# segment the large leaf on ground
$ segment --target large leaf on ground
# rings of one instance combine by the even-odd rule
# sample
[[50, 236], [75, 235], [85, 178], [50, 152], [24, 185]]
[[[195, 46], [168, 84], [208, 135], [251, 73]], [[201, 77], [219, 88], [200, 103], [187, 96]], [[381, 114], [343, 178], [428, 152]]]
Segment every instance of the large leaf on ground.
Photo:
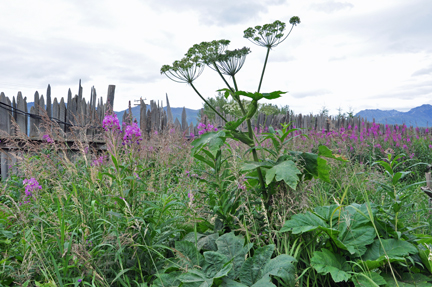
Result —
[[[381, 239], [382, 245], [377, 238], [367, 249], [365, 253], [362, 257], [363, 262], [361, 263], [367, 266], [371, 270], [379, 267], [385, 265], [388, 261], [393, 262], [398, 261], [405, 261], [404, 257], [418, 252], [417, 248], [412, 244], [408, 242], [400, 240], [394, 239]], [[388, 260], [387, 260], [386, 256], [388, 256]]]
[[[208, 251], [203, 253], [205, 260], [205, 262], [202, 268], [202, 270], [208, 278], [213, 278], [219, 271], [223, 269], [224, 266], [229, 260], [226, 256], [220, 253], [212, 251]], [[232, 268], [232, 263], [231, 266]]]
[[301, 160], [301, 164], [304, 169], [303, 173], [305, 174], [305, 179], [308, 180], [313, 178], [311, 177], [319, 177], [318, 166], [318, 155], [313, 153], [310, 153], [304, 152], [298, 155], [298, 156]]
[[387, 283], [386, 282], [383, 277], [378, 274], [374, 272], [369, 272], [371, 273], [358, 273], [352, 277], [352, 281], [354, 282], [355, 287], [379, 287], [380, 285], [384, 285]]
[[178, 279], [178, 280], [182, 282], [182, 286], [189, 287], [211, 287], [213, 283], [213, 278], [207, 278], [203, 272], [199, 270], [195, 269], [191, 270], [190, 270], [186, 273], [181, 274]]
[[154, 281], [152, 285], [152, 286], [156, 287], [175, 286], [179, 286], [179, 285], [181, 282], [182, 281], [178, 280], [179, 276], [184, 273], [180, 271], [173, 271], [175, 272], [167, 273], [161, 273], [154, 275], [157, 277]]
[[333, 253], [326, 249], [322, 249], [322, 251], [318, 251], [314, 252], [313, 256], [311, 259], [311, 266], [320, 274], [326, 275], [326, 274], [330, 273], [332, 278], [335, 282], [348, 281], [352, 276], [346, 272], [351, 270], [350, 265], [346, 261], [344, 257], [338, 254]]
[[239, 276], [240, 282], [249, 286], [254, 284], [262, 277], [264, 268], [269, 261], [275, 249], [275, 245], [271, 244], [271, 245], [264, 246], [259, 248], [254, 252], [254, 256], [247, 259], [243, 265], [240, 270]]
[[294, 162], [290, 160], [286, 161], [284, 161], [276, 165], [269, 169], [266, 173], [266, 183], [267, 185], [271, 183], [275, 177], [276, 181], [279, 181], [284, 180], [284, 181], [287, 185], [293, 189], [296, 189], [299, 179], [298, 174], [301, 174], [301, 171], [299, 170]]
[[183, 240], [195, 243], [195, 235], [196, 233], [197, 246], [198, 252], [202, 249], [212, 251], [216, 251], [217, 247], [215, 241], [219, 238], [219, 234], [218, 233], [206, 234], [191, 232], [190, 231], [183, 239]]
[[390, 274], [382, 274], [382, 276], [385, 280], [387, 284], [386, 286], [389, 287], [397, 287], [395, 286], [404, 287], [428, 287], [432, 286], [432, 278], [419, 273], [403, 273], [400, 279], [399, 275], [400, 277], [399, 273], [396, 278], [398, 283], [396, 285], [394, 277]]
[[337, 211], [341, 209], [340, 208], [338, 209], [339, 206], [335, 204], [328, 206], [319, 206], [315, 208], [314, 209], [314, 213], [320, 217], [324, 220], [329, 223], [331, 221], [332, 221], [332, 225], [335, 225], [337, 223], [339, 216], [339, 212]]
[[265, 266], [263, 270], [263, 275], [272, 275], [281, 278], [287, 286], [294, 286], [296, 278], [295, 277], [296, 270], [294, 265], [292, 263], [298, 261], [293, 257], [285, 254], [281, 254], [275, 258], [271, 259]]
[[182, 268], [186, 268], [190, 269], [194, 267], [195, 266], [200, 266], [204, 263], [204, 259], [203, 255], [200, 254], [196, 247], [194, 243], [187, 241], [177, 241], [179, 242], [175, 242], [175, 250], [178, 263]]
[[243, 237], [234, 235], [234, 231], [223, 235], [216, 240], [216, 244], [218, 248], [218, 252], [226, 256], [228, 260], [233, 259], [233, 268], [229, 274], [230, 279], [237, 279], [239, 276], [240, 270], [245, 261], [245, 257], [248, 252], [252, 248], [253, 244], [251, 243], [244, 245], [245, 241]]
[[285, 232], [290, 231], [294, 234], [302, 233], [315, 230], [321, 227], [329, 228], [328, 224], [322, 219], [316, 215], [310, 212], [305, 212], [307, 213], [293, 215], [290, 220], [287, 220], [284, 225], [279, 232]]
[[191, 144], [193, 147], [191, 150], [192, 154], [195, 154], [199, 152], [204, 146], [208, 144], [209, 146], [209, 151], [215, 156], [220, 147], [225, 143], [225, 139], [226, 139], [224, 131], [220, 131], [218, 132], [209, 132], [204, 134], [199, 138], [193, 141]]
[[362, 255], [366, 252], [366, 246], [373, 243], [376, 236], [371, 220], [367, 215], [367, 208], [365, 204], [361, 205], [353, 204], [352, 205], [345, 207], [341, 213], [338, 229], [339, 229], [340, 233], [337, 238], [353, 256], [358, 257]]

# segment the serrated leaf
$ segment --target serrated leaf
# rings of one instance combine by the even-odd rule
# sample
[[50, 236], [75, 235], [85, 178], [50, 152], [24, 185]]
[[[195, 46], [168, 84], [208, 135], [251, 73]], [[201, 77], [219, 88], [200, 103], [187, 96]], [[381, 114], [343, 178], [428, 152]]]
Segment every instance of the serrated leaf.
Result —
[[347, 282], [352, 276], [346, 272], [351, 270], [350, 265], [346, 262], [345, 258], [338, 254], [336, 254], [326, 249], [322, 249], [322, 251], [315, 251], [311, 260], [311, 266], [320, 274], [326, 275], [326, 274], [330, 273], [332, 278], [336, 283], [344, 281]]
[[229, 274], [230, 279], [237, 279], [239, 275], [240, 269], [245, 261], [245, 256], [249, 251], [252, 248], [253, 244], [251, 243], [244, 245], [244, 238], [240, 236], [235, 236], [233, 232], [222, 235], [216, 240], [216, 244], [218, 248], [218, 252], [226, 256], [229, 260], [233, 259], [233, 268]]
[[221, 285], [219, 286], [224, 287], [248, 287], [248, 286], [241, 283], [235, 281], [227, 277], [224, 277]]
[[212, 251], [208, 251], [203, 253], [205, 259], [205, 263], [202, 269], [202, 270], [208, 278], [213, 278], [219, 271], [223, 269], [223, 267], [229, 260], [226, 256], [220, 253]]
[[[381, 239], [382, 245], [377, 238], [371, 245], [367, 247], [367, 250], [362, 257], [363, 262], [361, 262], [371, 270], [379, 267], [385, 265], [388, 261], [393, 262], [401, 262], [405, 261], [404, 257], [418, 252], [416, 247], [410, 243], [405, 241], [394, 239]], [[388, 259], [385, 257], [388, 256]]]
[[269, 168], [273, 166], [274, 164], [270, 162], [266, 161], [262, 161], [264, 162], [246, 162], [241, 166], [241, 170], [243, 171], [247, 171], [255, 169], [259, 167], [265, 167]]
[[254, 141], [246, 133], [242, 132], [231, 131], [233, 138], [237, 139], [249, 146], [254, 146]]
[[397, 281], [398, 283], [396, 284], [394, 279], [392, 275], [384, 273], [382, 276], [385, 280], [387, 284], [386, 286], [391, 287], [397, 287], [395, 286], [404, 287], [428, 287], [432, 286], [432, 278], [419, 273], [403, 273], [400, 279], [398, 276]]
[[282, 254], [272, 259], [264, 266], [263, 274], [266, 275], [266, 274], [281, 278], [286, 285], [290, 286], [294, 286], [296, 279], [295, 274], [296, 270], [294, 265], [292, 263], [298, 261], [294, 257], [284, 254]]
[[358, 273], [352, 277], [352, 281], [354, 282], [355, 287], [380, 287], [378, 286], [383, 285], [387, 284], [383, 277], [378, 274], [374, 272], [371, 272], [366, 274], [364, 273]]
[[310, 212], [305, 212], [307, 213], [293, 215], [290, 220], [287, 220], [284, 225], [279, 232], [283, 232], [292, 231], [293, 234], [297, 234], [315, 230], [320, 227], [324, 227], [329, 228], [328, 224], [318, 216]]
[[184, 268], [192, 268], [195, 266], [201, 266], [203, 262], [204, 264], [204, 259], [203, 255], [200, 254], [196, 247], [194, 243], [187, 241], [177, 241], [176, 243], [175, 241], [175, 246], [176, 256], [178, 260], [180, 265]]
[[271, 244], [271, 245], [264, 246], [259, 248], [254, 252], [254, 256], [247, 259], [243, 265], [240, 270], [239, 278], [241, 283], [251, 286], [255, 283], [261, 278], [263, 274], [263, 270], [265, 266], [269, 261], [274, 251], [275, 245]]
[[301, 174], [301, 171], [299, 170], [294, 162], [290, 160], [279, 163], [279, 164], [276, 165], [269, 169], [266, 173], [266, 183], [267, 185], [271, 183], [275, 177], [276, 181], [280, 181], [283, 180], [288, 186], [295, 190], [299, 181], [298, 173], [299, 174]]
[[203, 272], [199, 270], [193, 269], [194, 270], [190, 270], [186, 273], [181, 274], [178, 279], [182, 282], [182, 286], [189, 287], [211, 287], [213, 283], [213, 278], [206, 278], [205, 274]]
[[163, 273], [159, 273], [155, 275], [158, 278], [154, 280], [152, 286], [157, 287], [176, 286], [180, 286], [178, 285], [182, 282], [177, 278], [184, 272], [179, 271], [175, 271], [167, 274]]

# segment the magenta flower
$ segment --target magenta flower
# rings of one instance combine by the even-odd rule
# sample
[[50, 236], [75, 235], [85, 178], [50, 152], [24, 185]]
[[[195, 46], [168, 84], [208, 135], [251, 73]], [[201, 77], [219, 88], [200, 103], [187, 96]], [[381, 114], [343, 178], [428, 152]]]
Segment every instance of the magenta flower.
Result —
[[48, 142], [49, 143], [54, 143], [54, 142], [50, 137], [48, 134], [45, 134], [42, 138]]
[[107, 131], [110, 129], [115, 129], [120, 130], [120, 124], [116, 114], [112, 114], [114, 115], [106, 115], [104, 119], [102, 125], [103, 123], [103, 128]]
[[31, 179], [26, 179], [22, 182], [25, 186], [25, 197], [32, 197], [34, 191], [41, 190], [42, 188], [39, 184], [37, 180], [34, 178], [29, 178]]
[[[133, 143], [131, 142], [137, 142], [139, 145], [139, 141], [142, 141], [141, 135], [141, 131], [137, 124], [138, 123], [132, 123], [132, 125], [130, 125], [126, 126], [125, 131], [124, 129], [123, 144]], [[155, 131], [156, 133], [157, 135], [157, 131]]]

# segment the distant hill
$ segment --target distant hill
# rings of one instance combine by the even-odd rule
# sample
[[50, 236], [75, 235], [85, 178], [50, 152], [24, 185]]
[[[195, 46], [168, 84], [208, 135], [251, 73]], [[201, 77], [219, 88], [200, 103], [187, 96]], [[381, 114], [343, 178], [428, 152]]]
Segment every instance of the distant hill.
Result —
[[[196, 126], [199, 109], [198, 110], [190, 109], [186, 108], [186, 119], [189, 126], [191, 122], [192, 122], [194, 126]], [[171, 111], [173, 116], [174, 123], [176, 118], [181, 122], [181, 117], [183, 109], [184, 108], [175, 108], [171, 107]], [[131, 109], [132, 111], [133, 117], [137, 119], [138, 123], [140, 122], [140, 106], [136, 106]], [[119, 120], [120, 120], [120, 124], [122, 124], [122, 119], [124, 112], [128, 109], [120, 111], [115, 111]], [[147, 112], [150, 107], [150, 105], [147, 105]], [[166, 112], [167, 108], [165, 105], [164, 109]]]
[[385, 111], [377, 109], [369, 109], [363, 110], [357, 113], [356, 116], [359, 116], [371, 121], [375, 118], [375, 122], [385, 124], [406, 124], [407, 126], [422, 127], [426, 127], [432, 125], [432, 105], [425, 104], [418, 107], [413, 108], [407, 112], [401, 112], [394, 110], [389, 110]]

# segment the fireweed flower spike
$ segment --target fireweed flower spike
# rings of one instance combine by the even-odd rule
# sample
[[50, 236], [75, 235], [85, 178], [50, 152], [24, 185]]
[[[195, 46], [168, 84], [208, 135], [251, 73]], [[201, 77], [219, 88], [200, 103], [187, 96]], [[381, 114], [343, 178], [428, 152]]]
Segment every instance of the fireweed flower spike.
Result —
[[206, 101], [198, 91], [193, 84], [193, 81], [199, 77], [203, 73], [204, 66], [199, 57], [193, 56], [195, 57], [187, 57], [189, 56], [183, 58], [183, 59], [179, 61], [175, 61], [172, 66], [168, 65], [162, 66], [161, 70], [161, 74], [165, 74], [168, 78], [176, 82], [181, 83], [185, 83], [189, 84], [203, 101], [207, 104], [226, 122], [228, 121]]
[[272, 47], [275, 47], [285, 40], [289, 35], [294, 27], [295, 26], [300, 23], [300, 18], [294, 15], [289, 22], [292, 26], [285, 38], [283, 33], [285, 29], [286, 25], [284, 22], [277, 20], [271, 24], [266, 24], [262, 26], [255, 26], [255, 28], [249, 28], [244, 31], [244, 37], [250, 41], [255, 44], [263, 47], [267, 47], [267, 52], [262, 73], [258, 89], [259, 93], [261, 86], [263, 77], [268, 59], [269, 53]]

